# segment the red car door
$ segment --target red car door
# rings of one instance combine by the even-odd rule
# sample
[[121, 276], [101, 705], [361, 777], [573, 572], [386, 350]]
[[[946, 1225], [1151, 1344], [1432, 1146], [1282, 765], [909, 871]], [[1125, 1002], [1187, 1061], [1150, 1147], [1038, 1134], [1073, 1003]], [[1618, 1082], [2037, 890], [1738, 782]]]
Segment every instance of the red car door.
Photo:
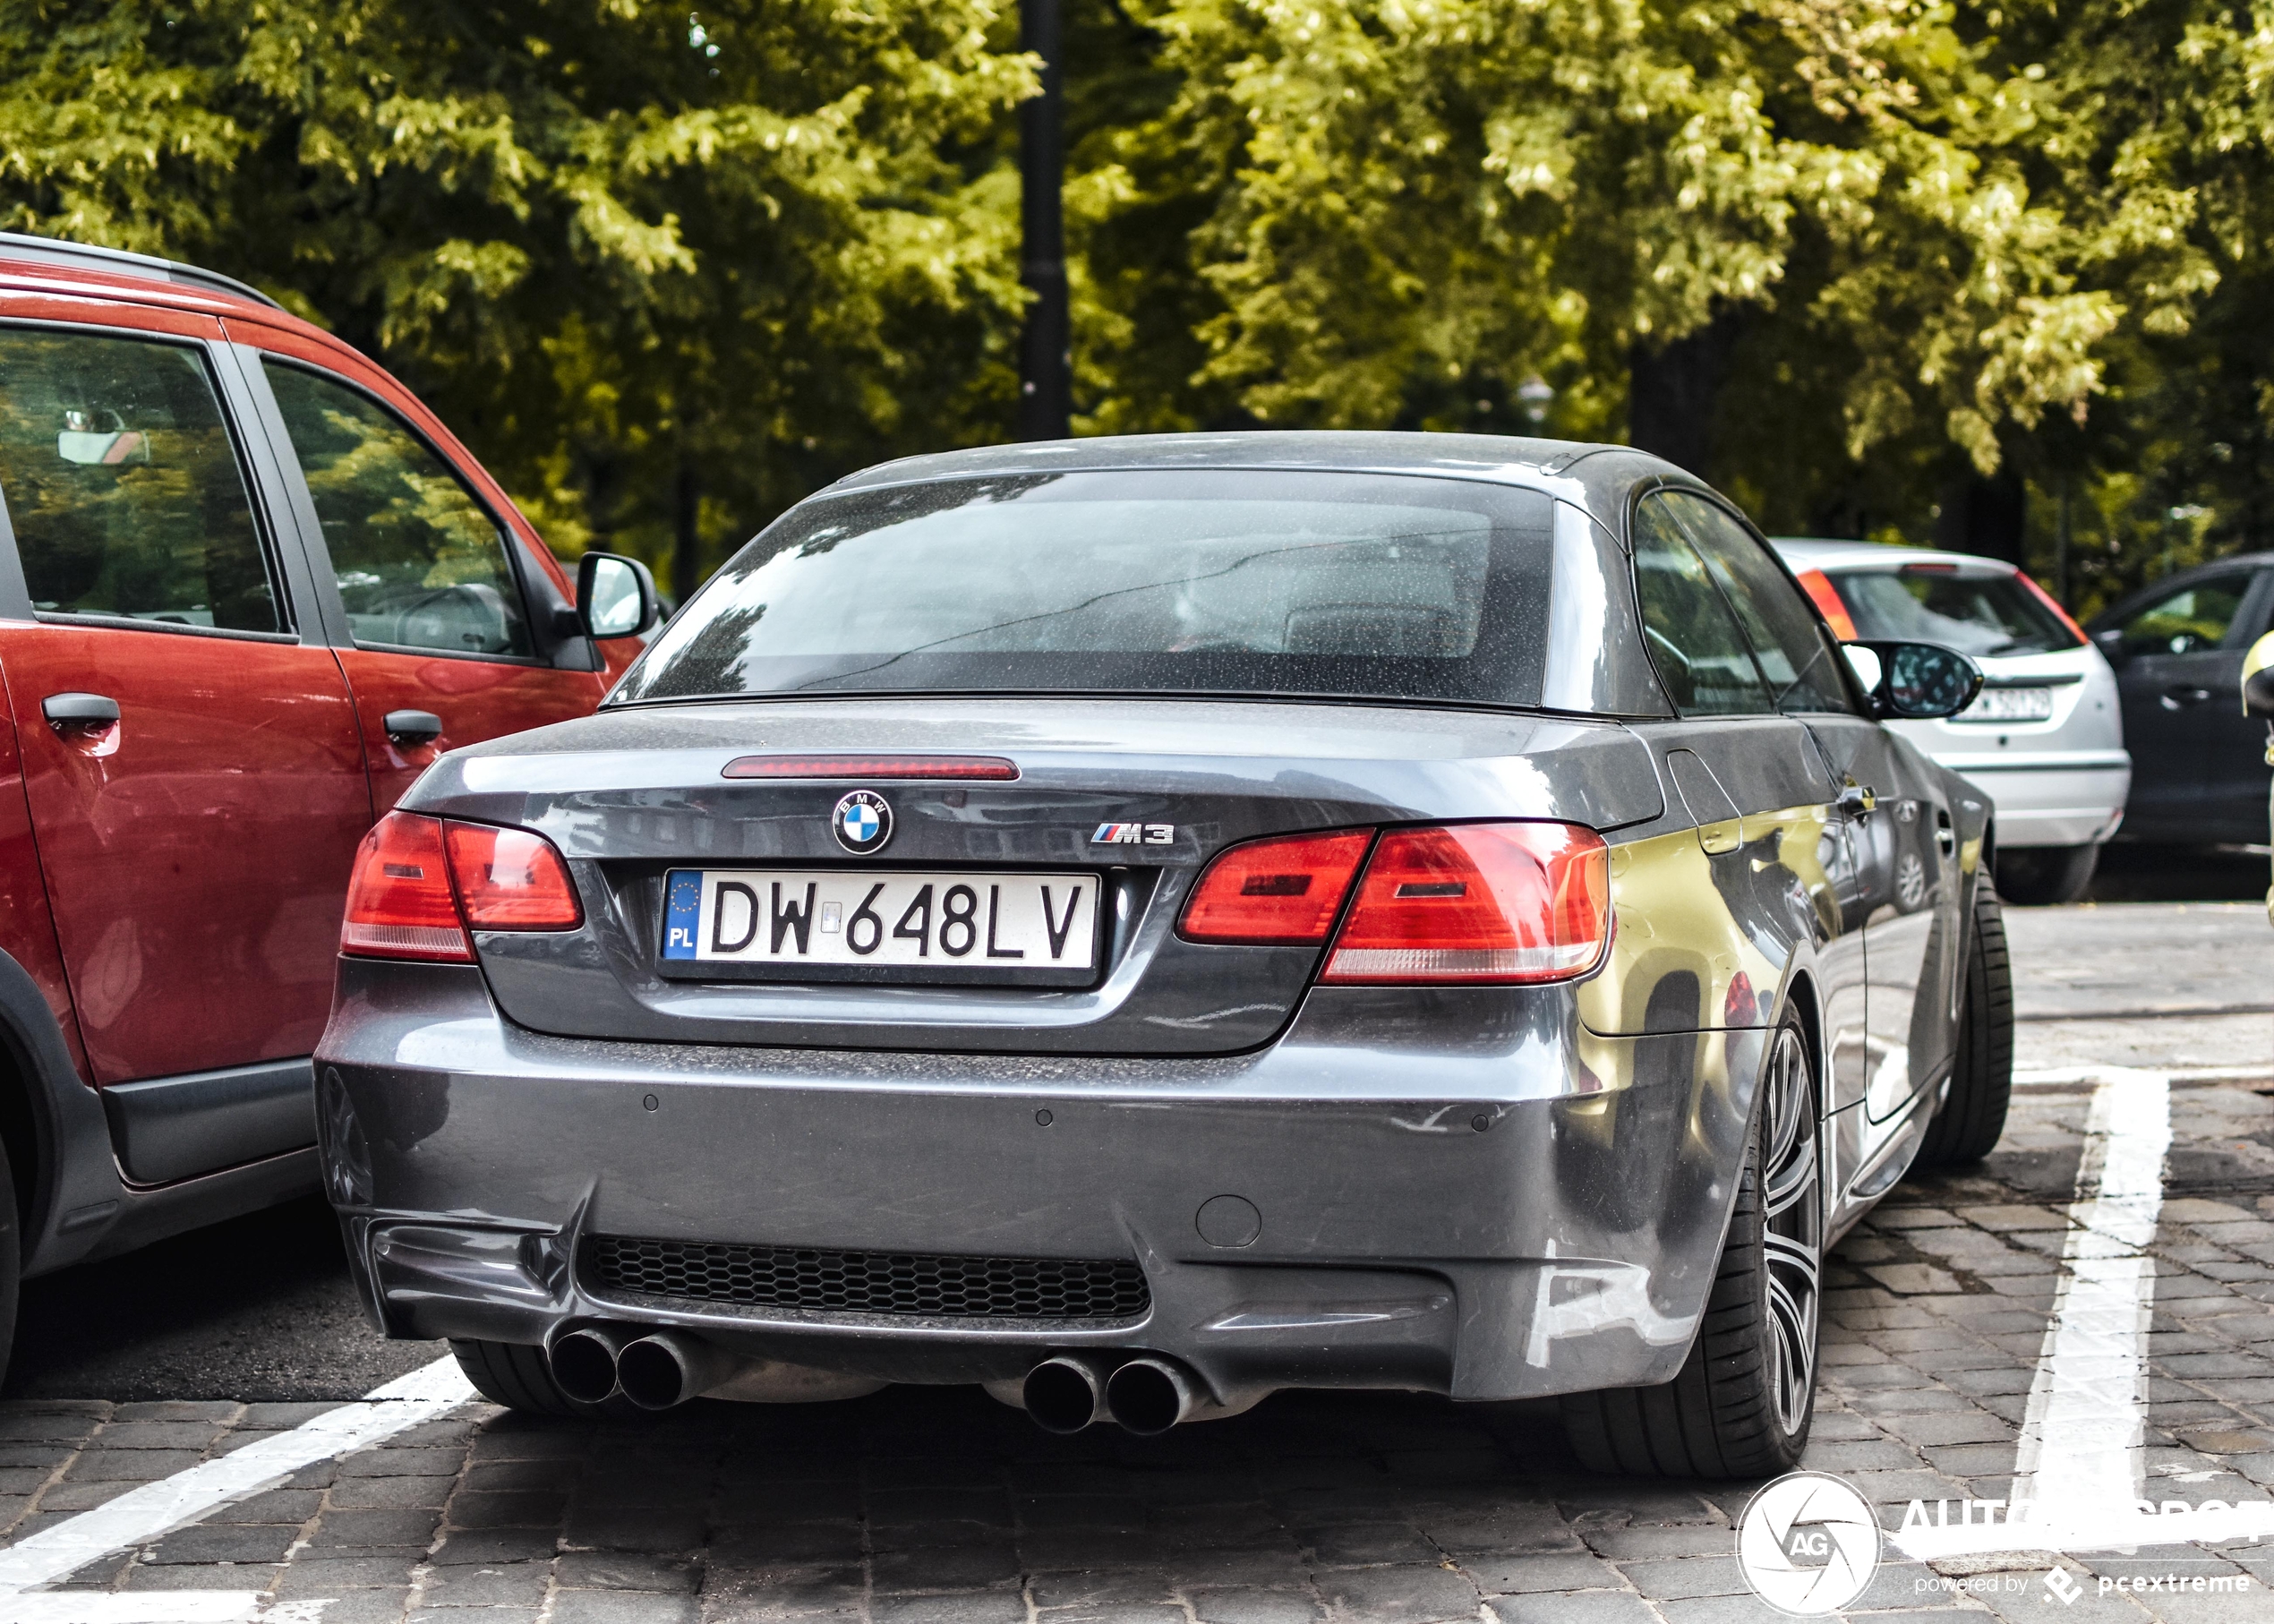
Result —
[[[388, 810], [440, 751], [590, 712], [612, 678], [573, 625], [572, 595], [541, 550], [517, 533], [500, 493], [439, 444], [441, 435], [379, 376], [303, 346], [300, 354], [262, 353], [258, 370], [274, 403], [276, 426], [289, 445], [307, 491], [302, 522], [321, 543], [308, 549], [320, 595], [336, 594], [340, 660], [360, 715], [376, 815]], [[440, 721], [440, 737], [420, 732], [422, 716]]]
[[265, 534], [215, 368], [219, 324], [203, 317], [121, 306], [117, 318], [158, 332], [62, 326], [0, 326], [0, 485], [22, 571], [30, 617], [0, 621], [0, 645], [36, 847], [89, 1064], [104, 1084], [244, 1065], [310, 1053], [329, 1010], [335, 936], [354, 850], [370, 817], [363, 747], [346, 685], [331, 649], [299, 633], [283, 556]]

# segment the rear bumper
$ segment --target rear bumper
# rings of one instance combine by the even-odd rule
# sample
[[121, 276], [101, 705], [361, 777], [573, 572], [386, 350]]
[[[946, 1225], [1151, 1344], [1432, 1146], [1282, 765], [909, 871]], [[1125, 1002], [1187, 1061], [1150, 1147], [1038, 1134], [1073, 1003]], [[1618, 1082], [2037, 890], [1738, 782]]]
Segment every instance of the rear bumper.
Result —
[[1991, 795], [1995, 802], [1998, 845], [2002, 848], [2073, 846], [2103, 842], [2113, 835], [2122, 820], [2132, 776], [2128, 757], [2117, 751], [2107, 759], [2082, 765], [2065, 758], [1945, 756], [1941, 764], [1964, 775]]
[[[549, 1039], [500, 1019], [477, 970], [348, 962], [318, 1064], [326, 1168], [371, 1311], [390, 1334], [542, 1344], [568, 1322], [597, 1318], [683, 1327], [744, 1355], [901, 1381], [1014, 1379], [1047, 1349], [1148, 1350], [1184, 1359], [1226, 1399], [1277, 1386], [1392, 1387], [1500, 1399], [1671, 1379], [1693, 1339], [1727, 1220], [1763, 1039], [1759, 1030], [1604, 1040], [1579, 1027], [1569, 989], [1315, 993], [1282, 1039], [1246, 1056], [1144, 1061], [766, 1050]], [[598, 1235], [896, 1252], [1136, 1261], [1146, 1275], [1150, 1307], [1120, 1322], [934, 1319], [609, 1295], [581, 1268], [580, 1242]], [[1216, 1244], [1201, 1233], [1200, 1207], [1230, 1194], [1261, 1215], [1247, 1244]]]

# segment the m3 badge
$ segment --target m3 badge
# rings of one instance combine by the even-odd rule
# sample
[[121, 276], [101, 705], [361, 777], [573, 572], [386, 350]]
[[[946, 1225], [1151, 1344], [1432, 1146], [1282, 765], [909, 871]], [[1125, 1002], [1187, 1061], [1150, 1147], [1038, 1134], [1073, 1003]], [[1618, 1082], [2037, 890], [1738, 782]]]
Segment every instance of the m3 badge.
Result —
[[1175, 843], [1175, 825], [1168, 824], [1104, 823], [1099, 825], [1090, 838], [1090, 844], [1136, 844], [1162, 845]]

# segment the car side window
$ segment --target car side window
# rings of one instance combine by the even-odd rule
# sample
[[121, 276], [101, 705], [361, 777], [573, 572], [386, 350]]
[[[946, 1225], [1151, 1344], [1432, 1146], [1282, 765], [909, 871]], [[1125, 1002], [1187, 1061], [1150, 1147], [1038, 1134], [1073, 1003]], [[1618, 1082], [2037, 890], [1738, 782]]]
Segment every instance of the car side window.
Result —
[[526, 656], [534, 652], [524, 602], [508, 552], [511, 540], [444, 461], [398, 417], [361, 392], [300, 368], [269, 362], [264, 367], [308, 486], [356, 643], [482, 655]]
[[237, 457], [204, 357], [187, 345], [79, 332], [0, 329], [0, 480], [33, 604], [41, 613], [93, 615], [223, 630], [274, 633], [287, 629]]
[[1713, 581], [1705, 562], [1662, 501], [1654, 496], [1642, 501], [1635, 515], [1633, 556], [1646, 642], [1677, 710], [1683, 716], [1770, 713], [1774, 707], [1723, 593]]
[[1724, 510], [1700, 496], [1670, 491], [1659, 499], [1676, 513], [1735, 611], [1768, 681], [1778, 709], [1788, 712], [1850, 712], [1851, 707], [1832, 662], [1838, 656], [1800, 591], [1752, 534]]
[[2216, 650], [2227, 637], [2248, 593], [2251, 577], [2236, 574], [2201, 582], [2158, 599], [2134, 612], [2121, 624], [2123, 652], [2132, 655], [2182, 654]]

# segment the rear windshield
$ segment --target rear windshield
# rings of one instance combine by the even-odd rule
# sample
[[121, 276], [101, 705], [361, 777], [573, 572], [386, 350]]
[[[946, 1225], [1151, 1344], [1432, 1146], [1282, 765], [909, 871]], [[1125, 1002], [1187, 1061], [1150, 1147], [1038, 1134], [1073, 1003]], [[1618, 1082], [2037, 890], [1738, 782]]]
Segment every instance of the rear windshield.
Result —
[[2056, 651], [2079, 646], [2080, 637], [2015, 577], [2002, 570], [1973, 570], [1959, 565], [1908, 565], [1895, 570], [1826, 571], [1861, 638], [1932, 641], [1972, 655], [2007, 655]]
[[1552, 551], [1552, 502], [1543, 495], [1475, 483], [1393, 475], [1165, 470], [1031, 475], [939, 482], [814, 499], [791, 511], [743, 549], [667, 626], [612, 696], [614, 702], [745, 695], [856, 691], [1031, 691], [1312, 695], [1533, 705], [1542, 690]]

